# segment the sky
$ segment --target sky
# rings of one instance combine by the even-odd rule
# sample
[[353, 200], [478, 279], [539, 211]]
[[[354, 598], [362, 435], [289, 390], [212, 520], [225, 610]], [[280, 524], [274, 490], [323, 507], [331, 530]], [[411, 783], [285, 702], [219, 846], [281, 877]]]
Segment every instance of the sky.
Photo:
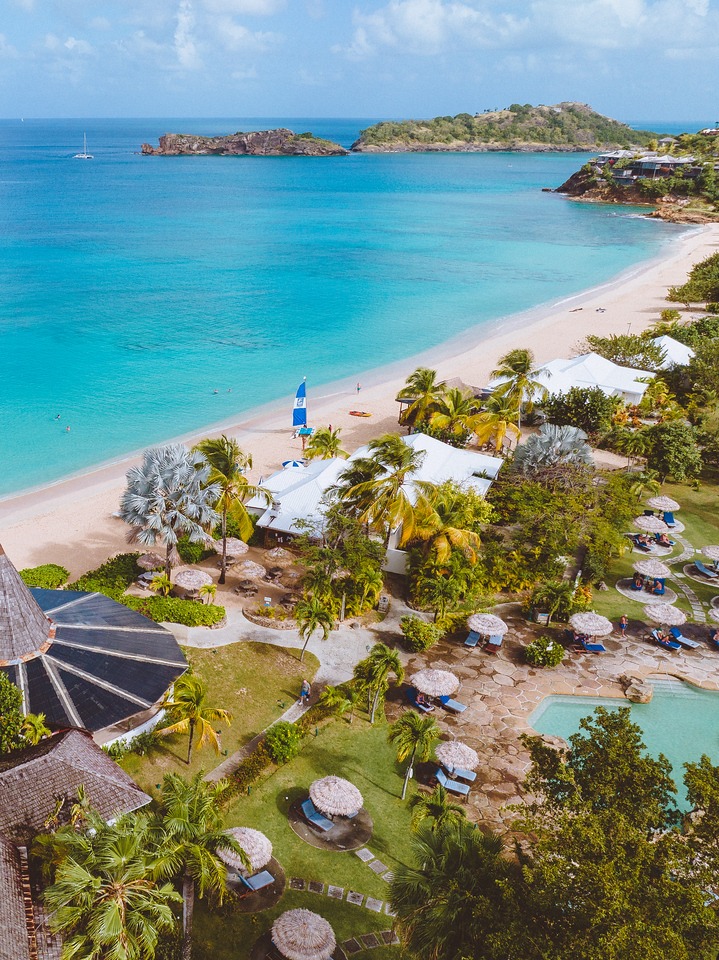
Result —
[[719, 0], [0, 0], [0, 117], [420, 117], [481, 111], [520, 102], [553, 104], [565, 100], [582, 101], [619, 120], [719, 120]]

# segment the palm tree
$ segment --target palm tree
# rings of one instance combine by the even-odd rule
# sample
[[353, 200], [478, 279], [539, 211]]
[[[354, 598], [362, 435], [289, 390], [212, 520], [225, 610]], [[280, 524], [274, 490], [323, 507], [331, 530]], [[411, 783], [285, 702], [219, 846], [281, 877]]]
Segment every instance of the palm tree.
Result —
[[636, 461], [646, 453], [649, 447], [648, 437], [645, 431], [639, 430], [623, 429], [617, 438], [617, 445], [619, 449], [627, 458], [627, 469], [631, 466], [632, 460]]
[[163, 572], [161, 573], [157, 572], [153, 577], [150, 583], [150, 588], [158, 593], [157, 594], [164, 597], [168, 597], [172, 591], [173, 585], [170, 576]]
[[146, 450], [141, 463], [127, 471], [127, 487], [121, 498], [119, 512], [122, 519], [132, 528], [127, 540], [152, 547], [159, 540], [166, 544], [165, 573], [169, 578], [172, 564], [178, 560], [177, 543], [180, 536], [187, 535], [192, 542], [205, 542], [208, 538], [208, 530], [220, 519], [212, 506], [219, 497], [219, 487], [209, 481], [210, 468], [198, 451], [189, 451], [183, 444], [173, 444]]
[[580, 429], [566, 425], [542, 424], [539, 434], [533, 434], [517, 447], [512, 465], [526, 475], [560, 465], [579, 466], [593, 466], [591, 448], [587, 442], [587, 435]]
[[220, 742], [213, 724], [219, 722], [230, 724], [232, 718], [229, 712], [223, 709], [211, 707], [207, 704], [207, 689], [205, 683], [198, 677], [190, 673], [186, 673], [175, 681], [172, 699], [164, 703], [165, 710], [170, 711], [175, 722], [156, 731], [162, 735], [189, 732], [188, 752], [186, 762], [189, 766], [195, 733], [199, 733], [196, 745], [197, 750], [208, 744], [212, 745], [216, 753], [220, 753]]
[[549, 580], [539, 585], [532, 594], [532, 604], [548, 614], [548, 624], [559, 610], [570, 611], [574, 599], [575, 591], [573, 582], [564, 580]]
[[438, 486], [421, 481], [417, 486], [422, 494], [415, 509], [415, 538], [424, 542], [429, 553], [433, 554], [437, 562], [441, 564], [447, 562], [453, 549], [458, 550], [474, 564], [481, 543], [479, 534], [470, 529], [466, 529], [466, 493], [455, 484], [447, 483]]
[[62, 828], [52, 839], [58, 846], [60, 860], [55, 871], [54, 881], [45, 891], [43, 896], [53, 930], [63, 935], [63, 958], [106, 958], [110, 960], [152, 960], [161, 934], [173, 930], [176, 920], [171, 906], [182, 899], [169, 882], [160, 884], [153, 878], [153, 864], [148, 854], [146, 833], [139, 818], [130, 815], [109, 826], [97, 817], [90, 832], [79, 834], [71, 827]]
[[384, 578], [381, 570], [373, 566], [367, 565], [354, 575], [354, 583], [360, 587], [360, 593], [361, 609], [365, 609], [369, 606], [375, 606], [384, 587]]
[[429, 758], [439, 737], [439, 728], [434, 718], [426, 715], [421, 715], [411, 710], [406, 710], [390, 728], [388, 737], [390, 742], [395, 744], [397, 753], [397, 760], [401, 763], [410, 758], [406, 770], [402, 790], [401, 799], [405, 799], [409, 780], [412, 773], [414, 763], [416, 758], [425, 761]]
[[311, 636], [317, 630], [322, 631], [322, 640], [327, 640], [334, 623], [334, 615], [330, 606], [317, 596], [304, 596], [296, 605], [294, 615], [298, 626], [299, 638], [304, 641], [299, 661], [302, 661]]
[[318, 704], [327, 710], [333, 716], [342, 716], [346, 711], [351, 709], [353, 705], [351, 700], [347, 697], [345, 691], [338, 687], [329, 685], [322, 692], [318, 699]]
[[43, 739], [51, 734], [51, 730], [46, 726], [46, 715], [42, 713], [37, 714], [29, 713], [24, 716], [20, 732], [27, 742], [32, 745], [36, 745]]
[[326, 460], [336, 458], [348, 459], [349, 454], [341, 447], [340, 434], [340, 429], [318, 428], [311, 437], [305, 449], [305, 458], [309, 460], [318, 459]]
[[226, 784], [205, 782], [200, 771], [189, 782], [177, 774], [166, 774], [163, 779], [159, 812], [152, 828], [157, 848], [154, 867], [155, 874], [159, 879], [170, 880], [181, 877], [183, 908], [183, 960], [190, 960], [195, 890], [202, 899], [208, 891], [215, 894], [221, 903], [226, 889], [226, 866], [217, 856], [219, 850], [232, 850], [249, 867], [246, 855], [233, 839], [224, 832], [224, 816], [221, 811], [220, 802]]
[[431, 795], [418, 795], [415, 800], [411, 821], [411, 827], [415, 831], [428, 820], [431, 820], [431, 830], [437, 830], [449, 824], [455, 824], [467, 816], [462, 806], [452, 803], [446, 789], [438, 783]]
[[631, 493], [636, 496], [638, 500], [642, 500], [646, 496], [653, 496], [657, 494], [661, 491], [661, 485], [658, 472], [653, 470], [647, 470], [637, 475], [630, 488]]
[[424, 421], [433, 410], [444, 391], [443, 385], [436, 381], [437, 371], [424, 367], [418, 367], [407, 379], [405, 385], [398, 393], [397, 398], [412, 401], [401, 417], [401, 423], [412, 424]]
[[474, 433], [478, 422], [477, 402], [474, 397], [466, 395], [463, 391], [456, 387], [450, 389], [442, 396], [438, 398], [435, 411], [429, 415], [429, 422], [431, 427], [440, 430], [446, 431], [457, 437]]
[[534, 354], [531, 350], [518, 348], [510, 351], [500, 359], [499, 365], [491, 374], [491, 378], [503, 381], [494, 389], [494, 395], [504, 398], [516, 407], [517, 417], [517, 427], [521, 430], [521, 410], [523, 406], [531, 413], [536, 398], [542, 399], [547, 396], [549, 390], [536, 378], [545, 371], [535, 366]]
[[401, 683], [404, 677], [404, 669], [397, 651], [382, 643], [376, 643], [364, 661], [368, 668], [364, 681], [372, 695], [370, 714], [370, 723], [373, 724], [380, 699], [388, 688], [390, 675], [394, 675], [396, 682]]
[[520, 427], [513, 422], [519, 415], [516, 403], [505, 396], [495, 395], [489, 397], [482, 412], [477, 416], [474, 431], [480, 446], [491, 441], [496, 452], [501, 452], [505, 441], [508, 436], [512, 437], [516, 443], [521, 435]]
[[216, 596], [217, 588], [217, 584], [212, 583], [208, 584], [203, 584], [198, 591], [198, 596], [205, 598], [206, 597], [208, 598], [207, 602], [212, 604]]
[[223, 435], [218, 438], [208, 438], [201, 441], [195, 447], [209, 465], [209, 483], [218, 489], [215, 509], [220, 512], [221, 534], [223, 547], [219, 583], [225, 584], [227, 561], [227, 519], [229, 514], [236, 522], [241, 536], [246, 542], [253, 532], [253, 525], [245, 506], [245, 502], [255, 496], [262, 497], [268, 505], [271, 501], [271, 494], [262, 487], [250, 484], [244, 474], [245, 470], [252, 466], [252, 457], [248, 454], [244, 453], [235, 439]]

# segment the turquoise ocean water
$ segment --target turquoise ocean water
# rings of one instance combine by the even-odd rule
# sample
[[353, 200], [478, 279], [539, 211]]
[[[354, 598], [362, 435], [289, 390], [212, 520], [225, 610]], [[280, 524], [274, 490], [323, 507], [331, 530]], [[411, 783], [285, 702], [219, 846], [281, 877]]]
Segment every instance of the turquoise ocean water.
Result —
[[[253, 407], [291, 394], [306, 375], [310, 394], [324, 383], [415, 354], [474, 327], [473, 340], [504, 316], [577, 293], [657, 254], [679, 228], [639, 218], [631, 210], [574, 204], [540, 189], [559, 185], [586, 157], [572, 154], [360, 155], [343, 158], [143, 158], [134, 152], [166, 131], [209, 133], [287, 125], [298, 131], [309, 129], [349, 145], [367, 120], [280, 120], [184, 120], [0, 121], [0, 496], [51, 481], [157, 442], [239, 415]], [[73, 160], [86, 129], [93, 161]]]

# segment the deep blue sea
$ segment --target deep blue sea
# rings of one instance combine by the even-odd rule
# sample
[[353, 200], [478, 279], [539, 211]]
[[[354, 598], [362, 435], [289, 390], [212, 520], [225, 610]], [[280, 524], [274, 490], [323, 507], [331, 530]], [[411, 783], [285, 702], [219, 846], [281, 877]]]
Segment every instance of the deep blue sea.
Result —
[[[213, 134], [286, 125], [350, 144], [370, 120], [230, 119], [0, 121], [0, 495], [49, 482], [149, 445], [239, 415], [253, 407], [291, 394], [307, 375], [309, 398], [322, 384], [415, 354], [472, 328], [600, 283], [658, 252], [678, 228], [636, 216], [636, 211], [573, 203], [540, 189], [559, 185], [586, 157], [564, 154], [355, 155], [344, 158], [148, 158], [137, 155], [141, 144], [169, 131]], [[75, 160], [85, 130], [94, 161]]]

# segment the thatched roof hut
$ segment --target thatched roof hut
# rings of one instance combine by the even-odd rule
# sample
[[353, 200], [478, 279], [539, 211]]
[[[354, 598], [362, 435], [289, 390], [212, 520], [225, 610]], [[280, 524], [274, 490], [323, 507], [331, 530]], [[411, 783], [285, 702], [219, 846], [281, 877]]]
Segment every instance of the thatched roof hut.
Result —
[[289, 960], [330, 960], [336, 945], [335, 935], [329, 922], [314, 912], [301, 908], [282, 913], [274, 922], [272, 928], [272, 942], [282, 955]]

